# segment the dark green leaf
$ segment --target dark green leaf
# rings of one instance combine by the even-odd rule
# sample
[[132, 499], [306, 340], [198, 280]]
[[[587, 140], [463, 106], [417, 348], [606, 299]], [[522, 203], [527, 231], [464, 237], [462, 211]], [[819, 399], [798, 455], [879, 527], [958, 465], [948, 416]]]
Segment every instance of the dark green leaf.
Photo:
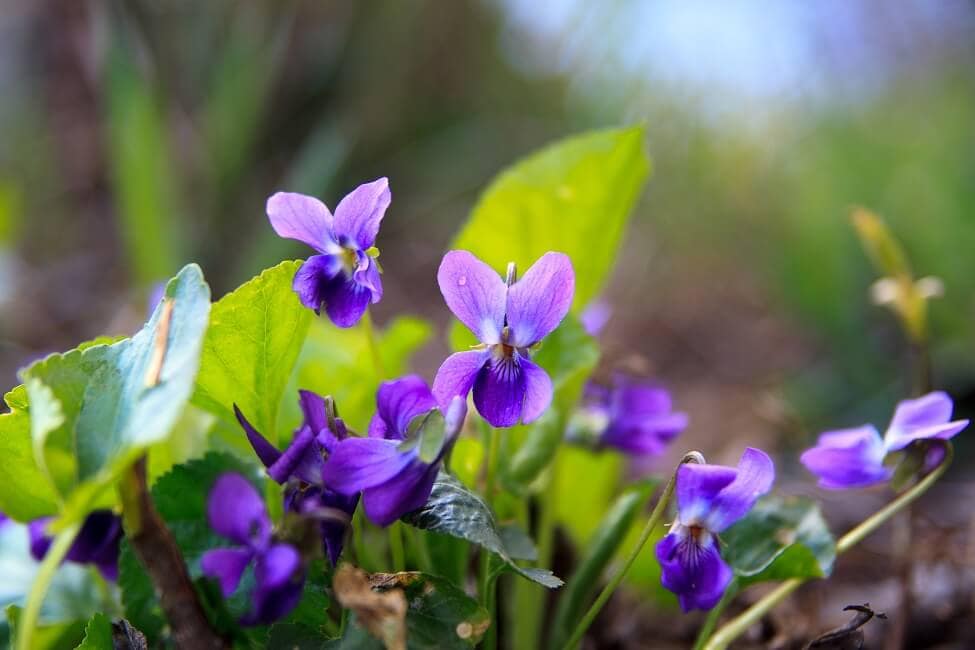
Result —
[[513, 571], [548, 588], [558, 588], [564, 583], [546, 569], [527, 568], [516, 565], [511, 555], [505, 547], [493, 514], [481, 498], [452, 476], [441, 471], [434, 484], [433, 490], [425, 506], [404, 516], [402, 520], [416, 527], [465, 539], [490, 551], [505, 561]]
[[614, 265], [630, 213], [648, 175], [649, 162], [644, 149], [644, 130], [640, 126], [623, 129], [596, 131], [568, 138], [536, 152], [499, 174], [484, 192], [466, 224], [450, 247], [469, 250], [495, 269], [503, 271], [509, 261], [515, 261], [523, 274], [545, 251], [558, 251], [569, 254], [576, 272], [575, 311], [597, 296]]
[[77, 650], [112, 650], [113, 646], [113, 630], [111, 620], [105, 615], [101, 613], [96, 613], [88, 622], [85, 628], [84, 638], [81, 644], [77, 646]]
[[796, 577], [821, 577], [830, 575], [835, 557], [835, 542], [816, 503], [806, 498], [769, 496], [760, 500], [748, 514], [720, 536], [725, 545], [722, 556], [734, 570], [742, 587], [758, 582]]
[[518, 524], [511, 523], [500, 525], [499, 533], [504, 547], [512, 559], [531, 561], [537, 561], [538, 557], [538, 552], [533, 540]]

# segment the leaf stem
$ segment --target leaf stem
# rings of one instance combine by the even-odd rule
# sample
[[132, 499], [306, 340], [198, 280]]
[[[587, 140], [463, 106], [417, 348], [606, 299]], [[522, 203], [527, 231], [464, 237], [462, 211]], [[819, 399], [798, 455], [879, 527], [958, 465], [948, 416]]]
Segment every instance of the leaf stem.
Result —
[[564, 650], [571, 650], [576, 647], [591, 624], [609, 599], [622, 582], [626, 574], [641, 552], [646, 543], [659, 523], [674, 493], [677, 470], [682, 465], [689, 462], [704, 463], [703, 456], [697, 452], [689, 452], [684, 456], [671, 476], [648, 519], [635, 545], [621, 567], [600, 593], [583, 618], [575, 628], [568, 642], [563, 646]]
[[361, 319], [362, 329], [366, 337], [369, 350], [377, 377], [380, 381], [386, 378], [386, 373], [377, 336], [372, 320], [370, 310], [366, 309]]
[[56, 535], [51, 546], [41, 563], [30, 589], [23, 614], [17, 627], [16, 650], [33, 650], [32, 635], [37, 628], [41, 607], [54, 575], [67, 553], [81, 526], [76, 524], [66, 528]]
[[[487, 650], [491, 650], [496, 647], [497, 637], [497, 614], [495, 584], [491, 576], [491, 554], [482, 548], [480, 552], [480, 572], [479, 591], [483, 604], [489, 613], [490, 626], [486, 632], [481, 647]], [[500, 432], [485, 422], [484, 433], [484, 444], [487, 451], [484, 496], [485, 503], [493, 516], [493, 507], [500, 439]]]
[[388, 536], [391, 558], [394, 572], [401, 572], [405, 570], [405, 555], [403, 535], [401, 522], [397, 520], [390, 525], [388, 529]]
[[[848, 532], [837, 541], [836, 548], [837, 555], [844, 553], [872, 533], [888, 520], [922, 495], [946, 472], [953, 458], [953, 447], [949, 443], [946, 447], [946, 454], [941, 464], [909, 490], [897, 497], [886, 506], [869, 517]], [[805, 582], [806, 578], [793, 578], [784, 582], [755, 603], [741, 614], [727, 623], [717, 631], [704, 647], [704, 650], [722, 650]]]
[[719, 602], [710, 610], [704, 624], [698, 634], [693, 650], [702, 650], [715, 628], [719, 620], [721, 615], [728, 605], [737, 595], [739, 590], [737, 577], [727, 587]]

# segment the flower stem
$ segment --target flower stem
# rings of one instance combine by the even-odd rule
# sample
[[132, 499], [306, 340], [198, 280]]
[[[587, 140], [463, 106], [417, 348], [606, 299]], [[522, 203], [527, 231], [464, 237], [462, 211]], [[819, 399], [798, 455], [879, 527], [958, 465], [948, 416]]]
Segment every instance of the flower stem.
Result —
[[394, 572], [400, 572], [405, 570], [405, 556], [402, 526], [401, 522], [397, 520], [388, 528], [388, 536], [390, 549], [390, 553]]
[[368, 346], [376, 374], [378, 379], [382, 380], [386, 378], [385, 369], [375, 329], [371, 317], [372, 316], [368, 308], [363, 314], [361, 321], [363, 331], [366, 337]]
[[738, 593], [738, 581], [736, 577], [727, 587], [719, 602], [709, 612], [704, 624], [698, 634], [693, 650], [702, 650], [715, 628], [719, 620], [722, 613]]
[[[591, 624], [609, 599], [622, 582], [626, 574], [641, 552], [646, 543], [659, 523], [671, 499], [675, 489], [676, 473], [676, 468], [657, 502], [638, 539], [630, 554], [617, 572], [600, 593], [596, 600], [576, 627], [567, 643], [563, 646], [564, 650], [571, 650], [576, 647]], [[688, 462], [703, 463], [703, 456], [697, 452], [689, 452], [681, 460], [678, 466]]]
[[[491, 650], [496, 647], [497, 637], [497, 616], [495, 584], [491, 576], [491, 554], [482, 548], [480, 552], [480, 567], [479, 592], [483, 604], [488, 611], [491, 624], [486, 632], [481, 647], [485, 650]], [[487, 451], [484, 496], [484, 500], [489, 510], [493, 513], [493, 508], [500, 440], [500, 432], [485, 422], [484, 431], [484, 446]]]
[[[836, 555], [846, 552], [927, 491], [945, 472], [952, 461], [953, 450], [950, 444], [946, 447], [946, 454], [941, 464], [909, 490], [900, 495], [886, 506], [863, 521], [839, 539], [836, 545]], [[716, 632], [704, 647], [704, 650], [722, 650], [804, 583], [806, 578], [793, 578], [782, 583], [774, 590], [763, 597], [741, 614], [727, 623]]]
[[42, 604], [55, 573], [66, 555], [80, 528], [78, 525], [73, 525], [58, 533], [40, 565], [30, 590], [22, 616], [17, 626], [16, 643], [17, 650], [31, 650], [34, 646], [32, 642], [32, 635], [38, 626], [38, 621]]

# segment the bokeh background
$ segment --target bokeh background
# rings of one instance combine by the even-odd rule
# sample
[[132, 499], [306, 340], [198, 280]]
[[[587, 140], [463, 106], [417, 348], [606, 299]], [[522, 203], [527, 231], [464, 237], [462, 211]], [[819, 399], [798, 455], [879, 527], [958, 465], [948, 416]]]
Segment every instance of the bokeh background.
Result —
[[[665, 381], [693, 422], [683, 445], [704, 449], [714, 461], [733, 462], [746, 442], [775, 451], [782, 489], [823, 498], [834, 531], [843, 531], [886, 499], [883, 491], [850, 495], [822, 494], [796, 463], [795, 457], [822, 429], [873, 421], [881, 428], [911, 384], [911, 356], [894, 318], [867, 298], [875, 276], [848, 221], [852, 205], [867, 205], [885, 218], [906, 249], [916, 273], [942, 278], [946, 294], [931, 305], [934, 384], [952, 393], [963, 416], [975, 413], [975, 7], [962, 1], [687, 2], [536, 0], [249, 2], [13, 0], [0, 13], [0, 375], [11, 388], [17, 368], [41, 355], [102, 334], [129, 333], [142, 321], [150, 288], [189, 261], [199, 261], [218, 296], [281, 259], [306, 255], [299, 245], [276, 239], [262, 212], [266, 197], [280, 188], [321, 196], [330, 206], [359, 182], [387, 175], [394, 198], [380, 236], [387, 294], [375, 313], [379, 323], [402, 311], [427, 317], [445, 331], [448, 315], [433, 280], [441, 254], [494, 173], [549, 140], [590, 128], [643, 122], [654, 169], [605, 297], [615, 310], [604, 336], [603, 373], [620, 366]], [[839, 562], [835, 579], [806, 589], [772, 621], [763, 643], [790, 627], [814, 634], [845, 620], [842, 605], [868, 602], [898, 612], [905, 581], [913, 585], [910, 633], [893, 635], [896, 621], [869, 629], [874, 641], [898, 635], [909, 647], [962, 647], [974, 641], [964, 624], [975, 608], [975, 527], [972, 431], [959, 437], [959, 461], [941, 486], [915, 510], [908, 575], [894, 525]], [[700, 620], [658, 613], [637, 595], [616, 600], [599, 628], [607, 646], [650, 647]], [[430, 377], [447, 346], [439, 339], [414, 363]]]

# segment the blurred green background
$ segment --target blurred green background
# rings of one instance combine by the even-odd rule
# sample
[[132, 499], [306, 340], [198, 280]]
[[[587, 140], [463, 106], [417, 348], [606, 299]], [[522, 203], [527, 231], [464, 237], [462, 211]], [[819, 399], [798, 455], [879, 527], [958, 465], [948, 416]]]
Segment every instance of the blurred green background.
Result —
[[[387, 292], [375, 315], [381, 323], [404, 311], [430, 319], [443, 334], [449, 317], [434, 283], [440, 255], [495, 172], [546, 142], [584, 129], [643, 122], [654, 172], [636, 212], [607, 298], [613, 306], [601, 372], [618, 366], [657, 377], [673, 389], [677, 406], [692, 413], [686, 446], [705, 448], [713, 460], [733, 463], [745, 442], [777, 451], [781, 476], [815, 492], [792, 458], [822, 429], [871, 421], [881, 427], [910, 386], [910, 356], [894, 318], [867, 299], [875, 276], [848, 222], [851, 206], [864, 205], [882, 214], [905, 246], [917, 275], [941, 277], [947, 292], [931, 306], [935, 384], [957, 397], [961, 414], [972, 415], [975, 381], [975, 5], [961, 2], [671, 2], [552, 0], [247, 2], [14, 0], [0, 14], [0, 375], [13, 387], [17, 368], [39, 355], [100, 335], [131, 332], [142, 321], [150, 288], [189, 261], [199, 261], [217, 297], [280, 259], [307, 255], [301, 246], [275, 237], [264, 216], [264, 199], [281, 188], [321, 196], [331, 207], [357, 183], [388, 175], [394, 199], [379, 237]], [[441, 335], [413, 363], [429, 379], [448, 348]], [[961, 436], [960, 465], [970, 464], [972, 451]]]

